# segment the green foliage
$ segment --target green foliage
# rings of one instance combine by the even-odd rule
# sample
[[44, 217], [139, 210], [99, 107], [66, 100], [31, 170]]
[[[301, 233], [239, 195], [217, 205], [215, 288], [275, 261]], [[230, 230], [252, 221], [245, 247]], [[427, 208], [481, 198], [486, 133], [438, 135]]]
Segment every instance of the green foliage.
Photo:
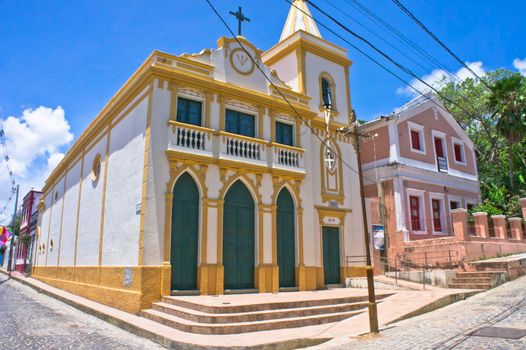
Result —
[[491, 90], [477, 80], [467, 79], [462, 82], [448, 82], [441, 90], [442, 102], [454, 117], [475, 144], [478, 162], [479, 177], [483, 202], [480, 206], [489, 212], [514, 216], [519, 213], [518, 209], [518, 197], [526, 194], [526, 78], [516, 73], [503, 69], [499, 69], [493, 72], [488, 72], [483, 78], [487, 85], [492, 86]]
[[486, 212], [488, 215], [489, 218], [492, 215], [499, 215], [503, 214], [502, 210], [498, 208], [490, 201], [486, 199], [483, 202], [473, 209], [472, 208], [471, 213], [476, 212]]

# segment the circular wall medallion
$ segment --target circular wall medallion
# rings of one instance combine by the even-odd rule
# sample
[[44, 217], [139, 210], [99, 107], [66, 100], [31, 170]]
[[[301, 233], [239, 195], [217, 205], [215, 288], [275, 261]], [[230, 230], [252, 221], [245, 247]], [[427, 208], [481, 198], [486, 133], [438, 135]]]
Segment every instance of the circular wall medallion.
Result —
[[250, 56], [241, 48], [237, 48], [232, 50], [230, 54], [230, 62], [231, 64], [237, 72], [243, 75], [250, 75], [253, 71], [255, 67], [254, 63]]
[[92, 175], [91, 173], [92, 181], [95, 182], [99, 179], [99, 178], [101, 170], [101, 158], [100, 154], [97, 154], [93, 162], [92, 169]]

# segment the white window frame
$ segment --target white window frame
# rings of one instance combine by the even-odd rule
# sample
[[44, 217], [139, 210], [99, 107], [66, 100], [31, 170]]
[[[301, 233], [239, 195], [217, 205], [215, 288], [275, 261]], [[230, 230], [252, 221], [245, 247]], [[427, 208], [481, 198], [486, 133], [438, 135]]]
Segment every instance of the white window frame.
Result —
[[174, 120], [177, 121], [177, 119], [178, 101], [179, 97], [201, 103], [201, 125], [198, 126], [204, 126], [205, 117], [206, 109], [205, 111], [206, 105], [206, 96], [197, 96], [197, 94], [201, 95], [201, 93], [195, 90], [191, 90], [196, 93], [196, 95], [192, 95], [188, 94], [183, 91], [178, 91], [176, 95], [175, 108], [175, 113]]
[[[452, 145], [453, 155], [453, 159], [456, 164], [464, 165], [464, 167], [467, 163], [466, 162], [465, 145], [463, 141], [455, 137], [452, 137]], [[461, 146], [461, 149], [462, 161], [458, 161], [456, 158], [455, 149], [455, 145], [457, 145]]]
[[[432, 225], [431, 225], [433, 230], [432, 230], [434, 235], [448, 235], [445, 217], [446, 213], [445, 208], [445, 195], [441, 193], [436, 193], [430, 192], [429, 195], [429, 205], [431, 210], [431, 214], [430, 218]], [[433, 208], [432, 201], [435, 200], [439, 200], [440, 202], [440, 213], [442, 214], [440, 219], [441, 223], [442, 231], [436, 231], [435, 229], [433, 212]]]
[[[415, 123], [410, 121], [407, 122], [408, 128], [408, 135], [410, 150], [413, 152], [426, 155], [426, 145], [424, 131], [424, 126]], [[411, 131], [415, 131], [418, 132], [420, 139], [420, 145], [422, 149], [417, 149], [413, 148], [412, 137]]]
[[434, 130], [432, 130], [431, 136], [432, 134], [433, 151], [436, 168], [437, 172], [438, 170], [438, 161], [436, 151], [435, 142], [435, 138], [441, 139], [442, 141], [442, 145], [444, 156], [446, 160], [448, 167], [447, 171], [448, 169], [449, 171], [449, 159], [448, 155], [447, 148], [446, 134], [442, 132]]
[[[274, 131], [276, 128], [276, 123], [278, 123], [278, 122], [292, 126], [292, 142], [293, 146], [296, 146], [296, 123], [292, 120], [280, 115], [278, 115], [274, 120], [275, 125], [274, 126]], [[274, 140], [272, 140], [272, 141], [277, 143], [276, 139], [276, 135], [274, 135]]]
[[259, 138], [259, 118], [263, 118], [257, 110], [252, 110], [253, 106], [248, 106], [248, 104], [243, 103], [243, 106], [237, 105], [243, 102], [234, 101], [229, 101], [224, 105], [224, 109], [225, 127], [226, 129], [226, 111], [229, 110], [246, 114], [254, 117], [254, 127], [255, 133], [254, 138]]
[[[410, 232], [413, 234], [428, 235], [427, 228], [427, 224], [425, 218], [425, 212], [426, 207], [424, 193], [426, 192], [423, 190], [413, 189], [407, 188], [406, 191], [407, 208], [409, 215], [408, 219], [409, 223]], [[413, 230], [411, 220], [411, 207], [410, 198], [411, 196], [415, 197], [419, 197], [419, 217], [423, 224], [420, 231]]]

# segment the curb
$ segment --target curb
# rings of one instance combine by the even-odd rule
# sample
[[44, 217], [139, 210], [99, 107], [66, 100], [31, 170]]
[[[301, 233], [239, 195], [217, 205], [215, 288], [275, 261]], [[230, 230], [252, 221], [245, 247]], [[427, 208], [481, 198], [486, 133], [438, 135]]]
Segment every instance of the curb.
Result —
[[[159, 344], [170, 349], [193, 350], [207, 350], [211, 349], [226, 350], [279, 350], [303, 348], [318, 345], [330, 340], [330, 338], [300, 338], [274, 343], [270, 343], [251, 346], [242, 346], [220, 347], [212, 345], [200, 345], [182, 342], [173, 339], [156, 333], [150, 330], [118, 317], [104, 313], [94, 308], [66, 297], [55, 294], [51, 291], [34, 284], [26, 278], [12, 273], [10, 278], [43, 294], [64, 303], [85, 313], [98, 318], [113, 325], [131, 333]], [[9, 274], [4, 270], [0, 268], [0, 273], [8, 276]], [[96, 303], [87, 299], [90, 303]], [[81, 297], [76, 296], [74, 297], [85, 299]]]
[[427, 313], [441, 308], [446, 306], [466, 299], [472, 296], [481, 292], [480, 290], [474, 290], [476, 291], [463, 292], [455, 294], [447, 295], [433, 302], [413, 311], [398, 318], [388, 323], [391, 324], [407, 319]]

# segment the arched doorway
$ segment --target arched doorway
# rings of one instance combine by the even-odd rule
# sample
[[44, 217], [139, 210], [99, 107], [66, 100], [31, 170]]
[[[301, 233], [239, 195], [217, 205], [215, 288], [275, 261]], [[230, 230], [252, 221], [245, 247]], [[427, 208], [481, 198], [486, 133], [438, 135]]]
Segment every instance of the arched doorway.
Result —
[[223, 254], [224, 276], [224, 289], [249, 289], [254, 288], [255, 232], [254, 233], [255, 220], [254, 203], [251, 195], [246, 187], [241, 181], [237, 181], [231, 187], [226, 194], [224, 204], [223, 231]]
[[277, 201], [277, 218], [276, 222], [277, 250], [277, 255], [279, 270], [279, 287], [295, 287], [295, 235], [294, 204], [292, 197], [287, 189], [283, 188], [279, 193]]
[[194, 180], [188, 173], [184, 173], [177, 181], [173, 190], [172, 220], [171, 231], [171, 290], [197, 290], [197, 277], [199, 229], [199, 192]]

